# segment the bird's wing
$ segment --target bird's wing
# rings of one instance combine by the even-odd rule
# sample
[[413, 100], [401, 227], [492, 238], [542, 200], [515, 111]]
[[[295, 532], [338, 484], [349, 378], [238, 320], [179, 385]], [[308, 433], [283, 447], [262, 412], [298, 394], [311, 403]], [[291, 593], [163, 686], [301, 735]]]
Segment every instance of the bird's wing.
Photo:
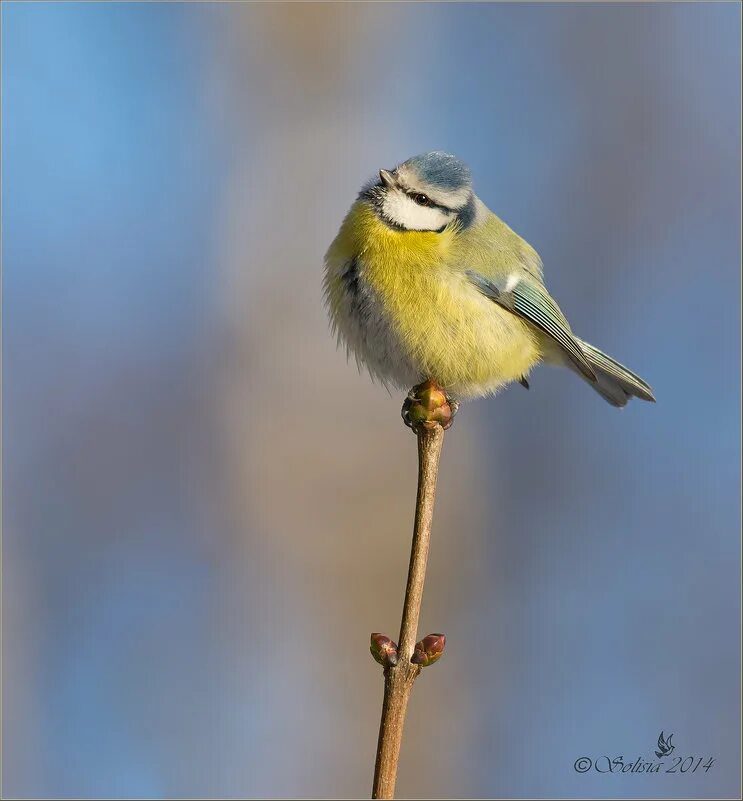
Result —
[[522, 275], [513, 273], [503, 278], [487, 278], [475, 271], [466, 270], [467, 277], [481, 293], [502, 307], [521, 317], [547, 335], [557, 343], [585, 377], [592, 382], [598, 380], [585, 356], [579, 343], [572, 333], [568, 322], [557, 305], [544, 287]]
[[666, 749], [666, 744], [664, 740], [664, 732], [662, 731], [659, 736], [658, 741], [658, 747], [661, 751], [665, 751]]

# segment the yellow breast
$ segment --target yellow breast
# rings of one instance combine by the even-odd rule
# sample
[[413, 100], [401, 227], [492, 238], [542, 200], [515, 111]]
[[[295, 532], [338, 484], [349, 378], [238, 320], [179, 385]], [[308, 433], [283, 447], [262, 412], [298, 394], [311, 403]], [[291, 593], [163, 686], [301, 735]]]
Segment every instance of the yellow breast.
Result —
[[[526, 374], [540, 356], [537, 339], [520, 319], [497, 306], [474, 288], [464, 273], [474, 265], [462, 263], [461, 258], [471, 258], [455, 225], [441, 232], [397, 231], [383, 224], [367, 204], [355, 203], [327, 255], [326, 291], [332, 316], [341, 335], [362, 361], [376, 374], [404, 387], [431, 377], [453, 393], [463, 396], [484, 394]], [[356, 303], [349, 302], [348, 264], [354, 263]]]

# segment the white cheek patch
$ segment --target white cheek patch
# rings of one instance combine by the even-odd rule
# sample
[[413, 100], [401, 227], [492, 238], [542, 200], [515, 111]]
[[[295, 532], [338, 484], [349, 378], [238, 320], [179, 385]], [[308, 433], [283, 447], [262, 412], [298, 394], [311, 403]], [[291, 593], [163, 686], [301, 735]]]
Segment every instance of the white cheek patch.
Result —
[[440, 208], [422, 206], [416, 203], [406, 193], [397, 190], [388, 192], [382, 206], [384, 215], [394, 223], [407, 230], [430, 231], [437, 231], [449, 223], [454, 215], [443, 212]]

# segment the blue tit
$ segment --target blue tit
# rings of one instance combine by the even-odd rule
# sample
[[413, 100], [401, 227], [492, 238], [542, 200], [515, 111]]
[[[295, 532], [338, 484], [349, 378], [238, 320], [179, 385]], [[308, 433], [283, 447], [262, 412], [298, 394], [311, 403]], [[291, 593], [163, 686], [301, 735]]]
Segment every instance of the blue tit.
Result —
[[527, 376], [538, 362], [570, 368], [612, 405], [623, 408], [632, 397], [655, 402], [651, 386], [623, 365], [575, 335], [563, 313], [544, 286], [542, 262], [535, 250], [489, 209], [473, 192], [470, 170], [460, 159], [442, 152], [431, 152], [408, 159], [391, 171], [379, 170], [379, 177], [362, 188], [325, 257], [324, 293], [333, 329], [361, 365], [385, 384], [405, 389], [431, 378], [454, 400], [491, 394], [513, 381], [528, 387]]

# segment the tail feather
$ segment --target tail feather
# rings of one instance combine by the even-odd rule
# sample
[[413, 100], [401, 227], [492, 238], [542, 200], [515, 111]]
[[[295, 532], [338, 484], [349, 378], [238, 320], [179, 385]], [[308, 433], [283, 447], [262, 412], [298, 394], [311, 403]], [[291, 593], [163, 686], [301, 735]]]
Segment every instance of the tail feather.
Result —
[[622, 407], [626, 405], [630, 398], [635, 397], [651, 402], [656, 402], [651, 387], [638, 376], [624, 366], [595, 347], [581, 340], [577, 340], [596, 375], [596, 382], [587, 382], [606, 400], [611, 404], [618, 407]]

